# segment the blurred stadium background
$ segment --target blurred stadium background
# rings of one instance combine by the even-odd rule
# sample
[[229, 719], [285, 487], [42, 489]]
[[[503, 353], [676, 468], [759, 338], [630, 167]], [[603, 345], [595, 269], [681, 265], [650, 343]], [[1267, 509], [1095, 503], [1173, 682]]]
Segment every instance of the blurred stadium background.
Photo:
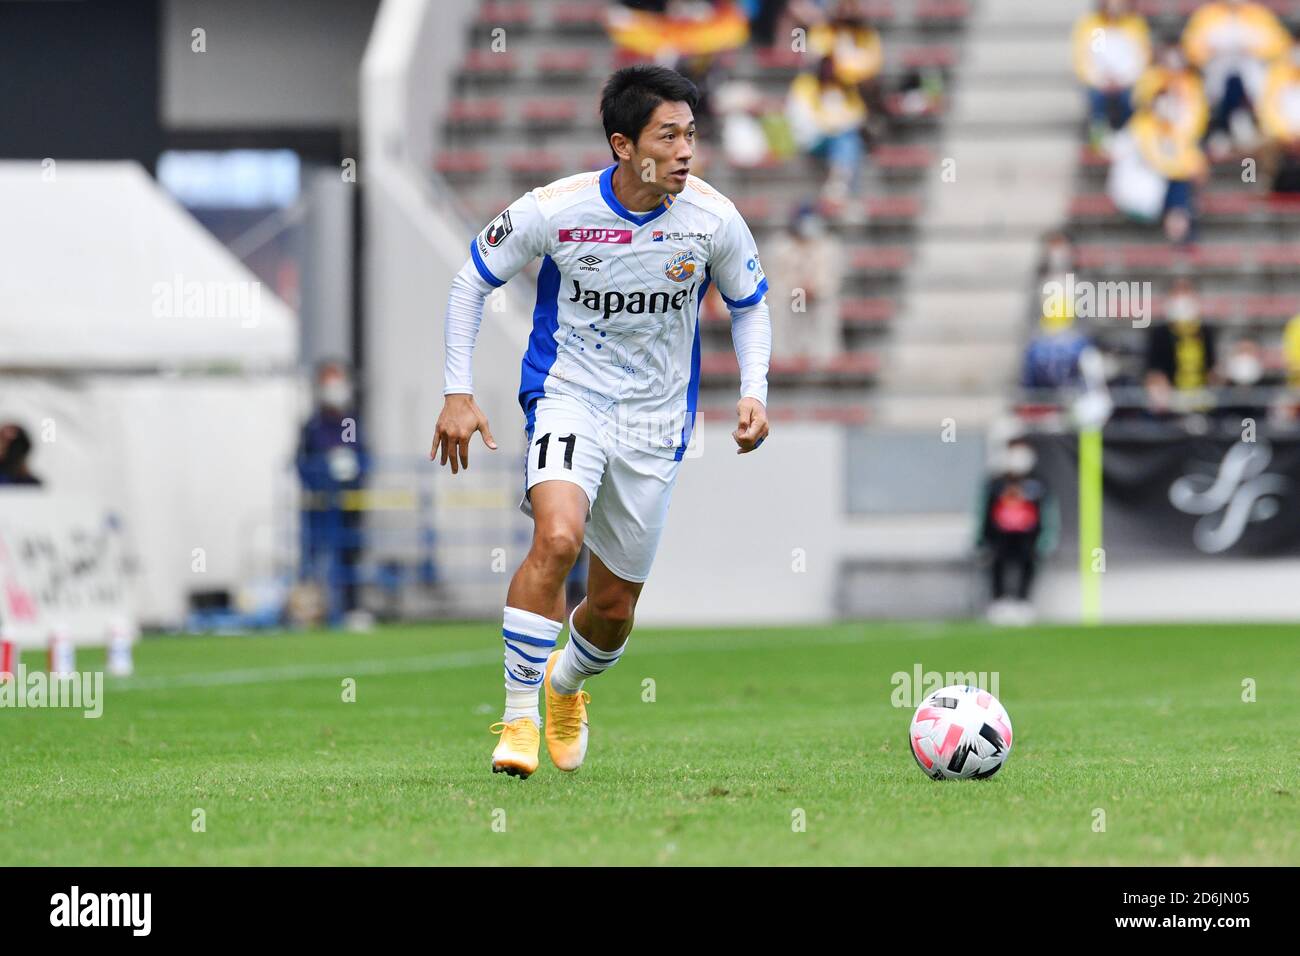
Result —
[[[600, 85], [613, 67], [650, 60], [679, 66], [705, 90], [696, 172], [738, 203], [756, 234], [773, 289], [772, 440], [758, 457], [731, 452], [737, 372], [724, 309], [714, 302], [703, 321], [703, 418], [638, 620], [653, 624], [813, 623], [848, 617], [1044, 619], [1294, 619], [1300, 559], [1300, 295], [1296, 158], [1300, 135], [1300, 1], [1246, 5], [1158, 0], [1094, 6], [1081, 0], [774, 0], [614, 3], [597, 0], [358, 0], [39, 2], [0, 3], [0, 58], [7, 78], [0, 139], [0, 623], [18, 646], [131, 640], [143, 629], [206, 630], [496, 616], [531, 529], [516, 507], [524, 439], [515, 394], [531, 313], [531, 277], [520, 276], [489, 303], [476, 356], [477, 393], [502, 448], [473, 447], [470, 472], [454, 480], [426, 460], [442, 389], [442, 311], [469, 238], [524, 190], [609, 162], [595, 108]], [[1017, 565], [1035, 569], [1025, 605], [1010, 573], [995, 604], [992, 579]], [[1106, 417], [1098, 472], [1093, 435]]]

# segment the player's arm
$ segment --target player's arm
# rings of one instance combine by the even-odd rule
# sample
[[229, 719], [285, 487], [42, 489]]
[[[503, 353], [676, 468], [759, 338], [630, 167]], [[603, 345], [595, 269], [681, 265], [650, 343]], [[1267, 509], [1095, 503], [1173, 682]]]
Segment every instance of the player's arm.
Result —
[[765, 297], [768, 285], [759, 261], [752, 233], [736, 212], [720, 229], [717, 251], [710, 265], [710, 272], [729, 310], [732, 321], [732, 337], [740, 369], [741, 396], [737, 406], [738, 425], [733, 434], [740, 455], [755, 450], [769, 434], [769, 426], [766, 411], [767, 383], [771, 346], [771, 321]]
[[470, 242], [470, 256], [452, 281], [445, 322], [445, 367], [444, 406], [436, 423], [430, 458], [444, 465], [450, 463], [453, 474], [468, 466], [470, 438], [478, 431], [488, 449], [497, 449], [486, 415], [473, 398], [472, 357], [487, 297], [544, 250], [545, 232], [536, 200], [530, 192], [515, 202]]

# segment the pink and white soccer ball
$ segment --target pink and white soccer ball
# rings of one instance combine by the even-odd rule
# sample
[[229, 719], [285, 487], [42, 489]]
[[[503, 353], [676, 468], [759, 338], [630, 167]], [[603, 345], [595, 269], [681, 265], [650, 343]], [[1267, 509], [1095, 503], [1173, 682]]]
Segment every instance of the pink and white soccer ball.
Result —
[[1002, 767], [1012, 747], [1012, 726], [1006, 711], [993, 695], [979, 688], [963, 685], [956, 685], [938, 689], [925, 698], [913, 717], [909, 734], [912, 753], [921, 769], [933, 779], [980, 779], [990, 777]]

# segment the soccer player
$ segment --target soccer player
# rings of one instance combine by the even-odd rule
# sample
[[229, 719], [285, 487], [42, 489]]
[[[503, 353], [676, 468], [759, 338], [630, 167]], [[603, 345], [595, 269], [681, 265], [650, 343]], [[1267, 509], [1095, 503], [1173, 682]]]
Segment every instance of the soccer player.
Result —
[[[471, 358], [486, 296], [540, 256], [542, 260], [531, 334], [523, 363], [519, 393], [528, 443], [521, 509], [535, 521], [531, 548], [509, 585], [503, 621], [506, 701], [491, 769], [525, 779], [537, 769], [540, 731], [539, 689], [545, 688], [547, 753], [560, 770], [575, 771], [584, 761], [588, 736], [586, 681], [616, 664], [626, 647], [638, 598], [651, 569], [680, 464], [693, 432], [700, 377], [699, 309], [708, 286], [715, 283], [729, 307], [742, 380], [735, 440], [740, 454], [755, 450], [769, 433], [765, 406], [771, 334], [764, 276], [750, 231], [732, 203], [689, 172], [695, 145], [696, 87], [677, 72], [653, 65], [615, 71], [604, 87], [600, 107], [605, 134], [616, 162], [604, 170], [569, 177], [533, 190], [509, 206], [470, 243], [470, 257], [453, 281], [447, 311], [445, 404], [437, 422], [430, 456], [456, 473], [469, 465], [469, 441], [476, 430], [489, 450], [497, 448], [486, 417], [473, 398]], [[590, 552], [587, 596], [570, 615], [568, 642], [556, 650], [565, 615], [564, 582], [585, 540]]]

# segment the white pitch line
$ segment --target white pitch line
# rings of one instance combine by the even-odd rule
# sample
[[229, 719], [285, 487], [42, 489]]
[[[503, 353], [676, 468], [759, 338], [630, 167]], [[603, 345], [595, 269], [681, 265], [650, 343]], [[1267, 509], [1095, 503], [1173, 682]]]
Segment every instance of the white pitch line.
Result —
[[[133, 691], [163, 690], [287, 682], [312, 679], [408, 673], [420, 673], [485, 666], [501, 659], [501, 650], [493, 648], [407, 658], [379, 659], [334, 663], [287, 665], [275, 667], [110, 679], [108, 686], [114, 693]], [[820, 635], [792, 641], [788, 638], [770, 638], [760, 632], [752, 636], [714, 637], [675, 646], [647, 639], [636, 646], [636, 655], [696, 653], [778, 646], [804, 647], [860, 644], [899, 639], [928, 639], [939, 635], [934, 633]]]

